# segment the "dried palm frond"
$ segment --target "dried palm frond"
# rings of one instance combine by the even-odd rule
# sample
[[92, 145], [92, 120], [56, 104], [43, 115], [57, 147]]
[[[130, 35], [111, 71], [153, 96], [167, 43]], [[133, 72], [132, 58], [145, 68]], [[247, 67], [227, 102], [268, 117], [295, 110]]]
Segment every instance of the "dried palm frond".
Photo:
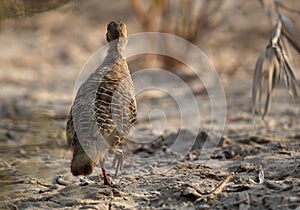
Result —
[[288, 46], [292, 46], [300, 55], [300, 41], [297, 34], [293, 24], [290, 19], [283, 15], [279, 11], [279, 7], [283, 5], [279, 1], [275, 1], [276, 10], [277, 14], [277, 19], [272, 36], [269, 43], [266, 48], [261, 54], [257, 60], [254, 73], [252, 91], [252, 112], [253, 118], [257, 107], [259, 113], [265, 121], [265, 117], [268, 112], [271, 98], [273, 91], [282, 78], [290, 94], [294, 97], [298, 97], [299, 85], [295, 76], [295, 71], [291, 64], [289, 58], [292, 56], [288, 54]]

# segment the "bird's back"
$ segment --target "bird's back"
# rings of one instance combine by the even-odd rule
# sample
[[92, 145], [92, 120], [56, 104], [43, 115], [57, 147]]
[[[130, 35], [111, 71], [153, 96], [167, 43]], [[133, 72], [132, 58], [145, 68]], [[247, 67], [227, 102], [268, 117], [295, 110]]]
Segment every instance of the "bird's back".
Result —
[[[89, 77], [81, 86], [78, 91], [70, 112], [69, 118], [67, 124], [67, 136], [68, 144], [74, 148], [73, 160], [71, 166], [71, 170], [74, 175], [79, 175], [81, 170], [91, 172], [92, 170], [86, 170], [86, 164], [93, 168], [96, 162], [105, 155], [106, 151], [111, 147], [117, 146], [121, 141], [125, 139], [131, 127], [136, 122], [136, 106], [134, 88], [128, 67], [125, 59], [122, 59], [117, 62], [100, 67], [93, 73]], [[82, 162], [89, 162], [88, 164]], [[90, 157], [88, 159], [86, 155]]]

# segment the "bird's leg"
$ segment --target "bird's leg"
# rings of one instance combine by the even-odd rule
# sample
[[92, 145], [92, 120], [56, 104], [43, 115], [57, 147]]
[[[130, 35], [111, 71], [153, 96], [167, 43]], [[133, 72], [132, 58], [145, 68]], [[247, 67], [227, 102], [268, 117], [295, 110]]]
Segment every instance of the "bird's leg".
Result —
[[99, 163], [100, 161], [100, 165], [102, 170], [104, 182], [105, 186], [106, 185], [112, 186], [111, 180], [109, 178], [106, 173], [106, 170], [104, 164], [104, 160], [100, 160]]
[[119, 149], [118, 149], [114, 151], [115, 156], [112, 163], [112, 167], [115, 167], [116, 162], [117, 164], [115, 174], [116, 177], [117, 175], [119, 170], [122, 171], [123, 166], [124, 156], [123, 151]]

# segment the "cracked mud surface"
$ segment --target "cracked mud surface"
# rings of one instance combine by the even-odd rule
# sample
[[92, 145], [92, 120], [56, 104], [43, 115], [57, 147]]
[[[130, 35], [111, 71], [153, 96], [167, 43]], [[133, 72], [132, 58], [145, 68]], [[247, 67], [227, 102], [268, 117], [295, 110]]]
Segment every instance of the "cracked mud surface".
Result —
[[[221, 45], [214, 44], [210, 41], [199, 43], [211, 58], [219, 71], [226, 95], [227, 101], [226, 125], [220, 141], [215, 148], [208, 143], [207, 152], [211, 152], [209, 159], [201, 160], [202, 148], [205, 141], [213, 142], [220, 128], [214, 127], [209, 133], [210, 123], [209, 100], [205, 93], [197, 93], [197, 99], [203, 102], [203, 113], [201, 128], [195, 135], [187, 128], [181, 129], [182, 137], [177, 146], [192, 145], [190, 151], [184, 154], [175, 152], [170, 149], [179, 133], [178, 121], [174, 119], [168, 120], [168, 129], [149, 143], [141, 143], [129, 141], [120, 146], [126, 155], [122, 174], [113, 177], [114, 169], [110, 167], [112, 156], [108, 155], [106, 162], [109, 174], [113, 179], [114, 187], [105, 186], [98, 179], [99, 165], [92, 175], [86, 178], [71, 176], [70, 169], [71, 152], [67, 149], [64, 129], [69, 108], [72, 102], [74, 84], [82, 66], [86, 61], [104, 42], [103, 30], [106, 23], [116, 16], [109, 17], [100, 13], [92, 17], [85, 12], [100, 6], [94, 1], [84, 5], [77, 14], [65, 14], [57, 11], [44, 13], [37, 16], [25, 18], [18, 21], [10, 20], [1, 23], [0, 80], [0, 209], [180, 209], [300, 209], [300, 117], [299, 100], [292, 99], [283, 88], [279, 89], [267, 119], [269, 129], [258, 120], [256, 131], [252, 123], [250, 94], [254, 62], [267, 39], [261, 35], [252, 34], [253, 38], [258, 44], [246, 50], [246, 58], [238, 68], [233, 61], [232, 67], [230, 58], [237, 56], [229, 49], [236, 48], [243, 51], [243, 46], [235, 46], [235, 41], [227, 41], [225, 45], [223, 39], [232, 37], [233, 32], [237, 33], [244, 30], [237, 22], [233, 31], [226, 26], [220, 29], [224, 33], [223, 37], [211, 34], [217, 43], [223, 43], [222, 52], [234, 54], [220, 56], [216, 53]], [[139, 97], [138, 103], [141, 112], [162, 106], [167, 111], [172, 102], [160, 94], [150, 93]], [[130, 13], [127, 4], [123, 3], [124, 11], [111, 6], [108, 11], [119, 11], [130, 33], [139, 32], [138, 25]], [[248, 3], [237, 16], [245, 12], [251, 18], [253, 8], [259, 10], [258, 17], [264, 17], [258, 5]], [[140, 113], [143, 117], [136, 126], [145, 130], [150, 126], [146, 115]], [[239, 68], [236, 74], [229, 76], [226, 69]], [[153, 118], [155, 126], [161, 126], [159, 118]], [[133, 68], [139, 65], [130, 60], [129, 65]], [[159, 132], [154, 129], [153, 136]]]

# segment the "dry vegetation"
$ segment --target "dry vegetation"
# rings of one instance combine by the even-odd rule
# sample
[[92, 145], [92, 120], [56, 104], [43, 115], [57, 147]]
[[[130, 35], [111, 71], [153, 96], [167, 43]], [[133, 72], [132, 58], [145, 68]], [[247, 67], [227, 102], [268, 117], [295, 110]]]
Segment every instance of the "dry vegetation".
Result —
[[[285, 9], [300, 14], [300, 11], [289, 9], [279, 1], [274, 1], [274, 9], [270, 6], [265, 5], [264, 1], [261, 1], [263, 6], [267, 11], [271, 20], [274, 24], [274, 30], [270, 41], [265, 50], [259, 57], [256, 64], [254, 75], [252, 93], [252, 109], [254, 114], [257, 98], [257, 94], [258, 92], [259, 106], [259, 112], [262, 116], [263, 120], [269, 109], [269, 104], [273, 91], [282, 79], [284, 82], [289, 93], [294, 97], [298, 97], [299, 83], [295, 75], [295, 70], [291, 62], [292, 56], [290, 46], [294, 48], [297, 52], [296, 56], [298, 57], [300, 53], [300, 39], [291, 20], [282, 14], [281, 10]], [[263, 100], [263, 96], [264, 87], [266, 87], [266, 93], [265, 100]]]

